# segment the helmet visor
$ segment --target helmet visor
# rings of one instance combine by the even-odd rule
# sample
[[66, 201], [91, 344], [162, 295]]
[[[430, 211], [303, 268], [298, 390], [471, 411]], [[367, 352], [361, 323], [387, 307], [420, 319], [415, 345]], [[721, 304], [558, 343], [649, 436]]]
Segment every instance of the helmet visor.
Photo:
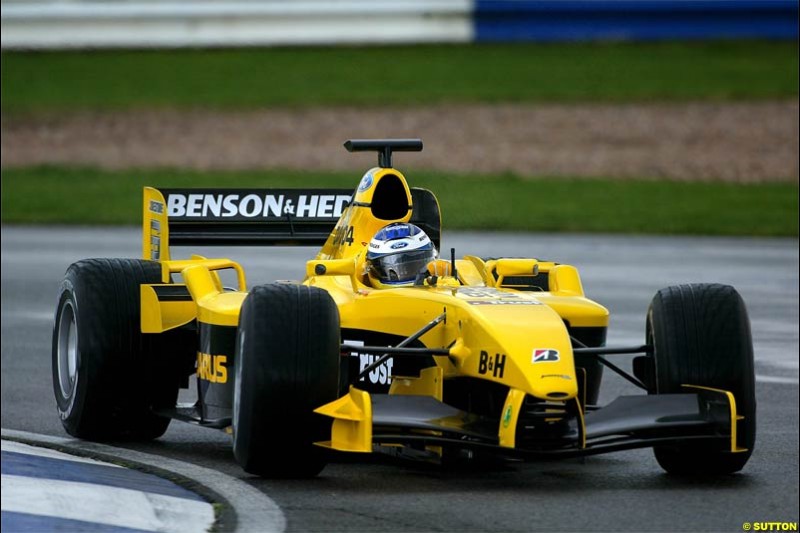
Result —
[[435, 251], [432, 247], [427, 249], [416, 250], [389, 255], [373, 259], [370, 266], [372, 275], [385, 283], [402, 283], [413, 282], [419, 273], [425, 271], [428, 263], [435, 258]]

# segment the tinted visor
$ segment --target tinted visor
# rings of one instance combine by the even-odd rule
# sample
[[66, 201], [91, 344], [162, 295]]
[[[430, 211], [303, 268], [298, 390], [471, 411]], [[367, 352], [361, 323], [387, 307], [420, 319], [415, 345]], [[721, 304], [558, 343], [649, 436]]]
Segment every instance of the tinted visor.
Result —
[[435, 251], [432, 247], [428, 249], [417, 250], [399, 253], [381, 257], [371, 260], [370, 269], [374, 277], [379, 279], [383, 282], [392, 283], [401, 283], [414, 281], [419, 273], [425, 271], [428, 263], [435, 258]]

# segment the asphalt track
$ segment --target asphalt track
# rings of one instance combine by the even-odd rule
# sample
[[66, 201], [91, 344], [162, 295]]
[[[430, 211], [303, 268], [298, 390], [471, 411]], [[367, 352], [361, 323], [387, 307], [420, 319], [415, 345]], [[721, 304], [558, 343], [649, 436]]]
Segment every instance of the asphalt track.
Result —
[[[205, 467], [243, 480], [267, 494], [280, 506], [290, 531], [741, 531], [745, 522], [798, 522], [798, 240], [790, 239], [682, 238], [526, 235], [461, 233], [445, 235], [444, 247], [455, 246], [458, 254], [530, 256], [570, 263], [580, 268], [587, 295], [607, 306], [613, 315], [608, 344], [640, 343], [643, 339], [644, 315], [653, 292], [664, 286], [684, 282], [724, 282], [738, 287], [748, 305], [755, 344], [758, 405], [758, 443], [753, 456], [742, 474], [710, 479], [680, 479], [663, 474], [648, 449], [586, 459], [448, 471], [375, 457], [342, 458], [327, 467], [318, 479], [302, 481], [261, 480], [244, 474], [233, 461], [229, 438], [222, 433], [174, 422], [163, 438], [150, 443], [116, 445]], [[50, 338], [56, 293], [60, 277], [71, 262], [85, 257], [137, 257], [141, 239], [137, 229], [22, 228], [2, 227], [2, 428], [65, 437], [55, 412], [50, 373]], [[204, 255], [237, 258], [245, 265], [250, 284], [298, 277], [313, 249], [208, 249]], [[613, 375], [606, 380], [601, 401], [635, 391]]]

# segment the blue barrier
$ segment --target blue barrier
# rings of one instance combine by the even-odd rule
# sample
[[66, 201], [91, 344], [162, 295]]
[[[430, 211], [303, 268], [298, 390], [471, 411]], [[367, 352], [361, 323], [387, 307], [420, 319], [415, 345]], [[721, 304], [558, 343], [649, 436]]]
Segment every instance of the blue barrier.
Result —
[[633, 40], [757, 38], [780, 39], [798, 39], [798, 0], [477, 0], [474, 14], [475, 40], [480, 42], [523, 41]]
[[752, 38], [798, 39], [798, 0], [354, 0], [324, 3], [318, 0], [209, 2], [201, 0], [79, 0], [63, 1], [44, 0], [2, 1], [0, 44], [1, 49], [47, 49], [113, 47], [132, 48], [241, 46], [281, 46], [341, 44], [455, 43], [477, 41], [560, 41]]

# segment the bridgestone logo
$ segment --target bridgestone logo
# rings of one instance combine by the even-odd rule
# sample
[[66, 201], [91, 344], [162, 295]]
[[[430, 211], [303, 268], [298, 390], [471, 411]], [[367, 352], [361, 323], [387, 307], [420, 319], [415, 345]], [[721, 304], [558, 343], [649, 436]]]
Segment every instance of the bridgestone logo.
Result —
[[232, 220], [259, 219], [285, 220], [290, 219], [338, 219], [350, 201], [350, 194], [303, 194], [299, 191], [278, 191], [274, 194], [259, 192], [239, 191], [235, 192], [195, 193], [170, 191], [167, 196], [167, 208], [169, 218], [190, 219], [228, 219]]

